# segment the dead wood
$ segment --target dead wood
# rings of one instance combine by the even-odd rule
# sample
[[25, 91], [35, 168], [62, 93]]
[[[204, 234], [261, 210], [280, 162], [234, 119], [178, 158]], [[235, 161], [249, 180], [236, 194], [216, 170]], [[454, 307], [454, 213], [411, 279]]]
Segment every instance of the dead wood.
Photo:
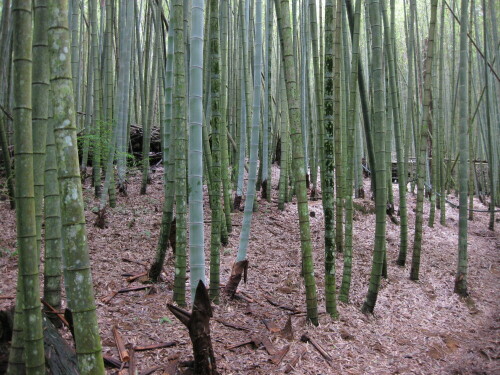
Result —
[[263, 345], [268, 354], [272, 356], [276, 354], [277, 352], [276, 348], [274, 346], [267, 336], [253, 336], [252, 338], [255, 344], [258, 346], [261, 344]]
[[286, 367], [284, 371], [286, 373], [288, 373], [292, 371], [300, 359], [306, 352], [307, 351], [306, 348], [301, 348], [300, 352], [294, 357]]
[[204, 375], [217, 375], [215, 356], [213, 350], [210, 335], [210, 318], [213, 316], [208, 293], [202, 281], [200, 280], [197, 287], [192, 311], [191, 313], [170, 304], [167, 305], [169, 309], [188, 329], [193, 348], [194, 358], [194, 370], [195, 374]]
[[[49, 318], [54, 325], [58, 328], [60, 328], [61, 324], [67, 327], [71, 326], [70, 325], [69, 322], [65, 319], [64, 314], [63, 312], [57, 310], [43, 299], [41, 299], [42, 304], [45, 306], [45, 313], [48, 313], [53, 315], [51, 317], [49, 314]], [[57, 320], [52, 317], [54, 316], [58, 318]]]
[[293, 307], [282, 305], [272, 299], [269, 295], [265, 295], [266, 300], [272, 305], [279, 308], [289, 311], [290, 311], [295, 314], [302, 313], [304, 312]]
[[231, 350], [232, 350], [239, 347], [250, 344], [254, 344], [254, 342], [253, 338], [250, 338], [242, 342], [232, 345], [226, 347], [226, 349]]
[[227, 283], [225, 288], [225, 292], [230, 298], [234, 298], [237, 288], [243, 276], [245, 284], [247, 280], [248, 260], [245, 260], [234, 263], [232, 269], [230, 277]]
[[78, 375], [76, 355], [73, 350], [61, 336], [55, 327], [45, 315], [42, 319], [44, 335], [44, 345], [46, 365], [49, 370], [49, 373], [53, 375]]
[[306, 334], [301, 335], [301, 341], [304, 342], [308, 342], [312, 344], [313, 346], [321, 355], [330, 366], [332, 366], [332, 359], [330, 355], [325, 351], [317, 341], [310, 337]]
[[104, 354], [103, 355], [104, 364], [111, 367], [117, 368], [121, 369], [119, 368], [127, 367], [128, 365], [129, 364], [125, 364], [118, 359], [115, 358], [111, 356]]
[[175, 342], [162, 342], [164, 343], [153, 344], [141, 346], [134, 346], [134, 350], [137, 351], [143, 351], [156, 349], [170, 347], [175, 346], [178, 344]]
[[122, 337], [118, 330], [117, 326], [116, 325], [112, 327], [112, 331], [116, 346], [117, 347], [120, 359], [123, 362], [128, 362], [130, 358], [128, 350], [126, 348]]
[[0, 298], [0, 300], [5, 299], [13, 299], [16, 297], [12, 295], [1, 295]]
[[251, 329], [246, 327], [225, 321], [219, 318], [214, 318], [214, 320], [228, 327], [238, 330], [251, 331]]
[[133, 275], [129, 277], [127, 277], [126, 281], [130, 283], [140, 278], [148, 275], [148, 272], [144, 272], [136, 275]]
[[118, 293], [118, 291], [114, 291], [112, 292], [108, 295], [106, 297], [102, 298], [102, 302], [105, 303], [109, 303]]
[[290, 348], [290, 345], [287, 345], [282, 349], [276, 352], [271, 358], [271, 362], [278, 366], [282, 361], [285, 356], [288, 352]]
[[135, 291], [147, 289], [152, 288], [152, 286], [150, 285], [146, 285], [144, 286], [137, 286], [133, 287], [123, 288], [119, 290], [118, 289], [118, 293], [123, 293]]
[[133, 345], [129, 343], [126, 347], [128, 351], [129, 355], [129, 374], [132, 375], [136, 375], [136, 366], [135, 353]]

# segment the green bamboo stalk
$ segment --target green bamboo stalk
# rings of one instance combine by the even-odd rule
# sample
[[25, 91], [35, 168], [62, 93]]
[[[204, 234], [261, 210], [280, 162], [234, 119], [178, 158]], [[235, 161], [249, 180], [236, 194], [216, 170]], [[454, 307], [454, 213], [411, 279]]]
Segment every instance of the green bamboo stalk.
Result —
[[372, 58], [371, 81], [373, 89], [373, 114], [372, 118], [374, 134], [373, 135], [374, 145], [376, 178], [375, 187], [376, 225], [375, 230], [375, 238], [373, 258], [369, 287], [365, 302], [362, 307], [363, 313], [372, 313], [376, 304], [380, 285], [385, 254], [386, 210], [386, 192], [387, 188], [386, 179], [385, 144], [385, 126], [384, 122], [385, 102], [385, 91], [383, 79], [382, 24], [380, 5], [378, 0], [370, 0], [369, 6], [369, 10], [372, 38], [372, 46], [371, 44]]
[[459, 216], [458, 261], [457, 272], [455, 278], [455, 293], [464, 296], [468, 296], [467, 274], [468, 270], [467, 237], [467, 229], [468, 225], [467, 218], [468, 175], [468, 169], [467, 165], [469, 156], [468, 139], [468, 80], [467, 82], [468, 66], [467, 60], [468, 52], [468, 40], [467, 36], [468, 22], [468, 0], [461, 0], [460, 46], [459, 75], [459, 111], [460, 115], [459, 132], [460, 161], [459, 168]]
[[209, 51], [211, 114], [210, 124], [211, 126], [211, 144], [212, 148], [211, 157], [212, 161], [211, 170], [211, 177], [210, 203], [212, 211], [211, 228], [210, 255], [210, 284], [209, 291], [210, 297], [215, 303], [219, 303], [220, 277], [220, 258], [221, 236], [221, 227], [224, 222], [221, 204], [222, 181], [221, 178], [221, 144], [220, 130], [223, 125], [220, 109], [221, 99], [221, 89], [220, 54], [219, 49], [220, 45], [219, 22], [219, 5], [217, 0], [210, 0], [210, 44]]
[[[54, 125], [51, 112], [47, 127], [46, 148], [45, 171], [44, 198], [45, 238], [44, 275], [44, 300], [55, 309], [59, 309], [61, 305], [61, 285], [62, 263], [61, 212], [61, 207], [59, 187], [57, 177], [56, 146], [54, 136]], [[49, 93], [49, 97], [53, 94]]]
[[297, 84], [295, 78], [295, 65], [294, 56], [292, 48], [292, 33], [289, 16], [290, 13], [289, 0], [275, 0], [275, 4], [277, 16], [282, 55], [284, 62], [284, 68], [287, 91], [288, 108], [290, 117], [293, 163], [293, 168], [296, 187], [301, 243], [303, 271], [306, 293], [307, 318], [313, 325], [318, 325], [317, 298], [312, 255], [312, 246], [310, 234], [309, 213], [307, 196], [305, 162], [304, 163], [302, 130], [300, 123], [300, 116], [299, 105], [297, 97]]
[[281, 88], [280, 103], [281, 113], [280, 118], [281, 122], [280, 137], [281, 154], [280, 161], [280, 166], [278, 202], [278, 210], [284, 210], [287, 196], [289, 171], [288, 165], [289, 153], [288, 141], [289, 127], [289, 119], [286, 102], [287, 98], [286, 88], [283, 69], [280, 69], [280, 84]]
[[78, 161], [75, 114], [69, 52], [70, 48], [70, 35], [68, 27], [68, 15], [67, 2], [62, 0], [49, 0], [49, 26], [48, 31], [50, 60], [53, 115], [55, 140], [57, 148], [58, 173], [61, 196], [62, 228], [65, 286], [68, 302], [68, 307], [72, 312], [74, 324], [74, 330], [78, 367], [81, 374], [104, 374], [104, 370], [97, 318], [85, 227], [84, 207]]
[[220, 50], [221, 54], [221, 104], [220, 108], [221, 116], [220, 136], [221, 156], [221, 176], [223, 189], [224, 209], [226, 232], [232, 233], [231, 204], [231, 196], [232, 192], [229, 174], [228, 136], [228, 116], [227, 112], [228, 102], [228, 30], [228, 2], [224, 1], [220, 5], [220, 11], [222, 15], [220, 24], [221, 34]]
[[100, 136], [102, 123], [101, 112], [101, 78], [99, 64], [99, 56], [97, 14], [97, 0], [90, 0], [89, 6], [90, 10], [91, 38], [92, 46], [93, 76], [93, 92], [94, 90], [93, 103], [92, 132], [92, 140], [93, 146], [92, 150], [93, 160], [92, 159], [93, 175], [94, 193], [96, 197], [100, 197], [101, 187], [101, 148]]
[[[46, 0], [36, 0], [34, 4], [33, 55], [33, 77], [32, 88], [33, 98], [32, 103], [33, 109], [32, 118], [34, 171], [40, 171], [44, 169], [45, 161], [45, 151], [47, 127], [49, 74], [47, 36], [47, 5]], [[35, 206], [37, 238], [37, 245], [38, 253], [40, 253], [43, 215], [44, 173], [34, 173], [35, 193]]]
[[[337, 316], [335, 293], [335, 253], [334, 230], [334, 155], [335, 148], [334, 141], [334, 134], [335, 122], [339, 121], [338, 113], [335, 112], [335, 100], [339, 101], [338, 96], [341, 94], [336, 90], [340, 76], [336, 75], [338, 67], [335, 64], [334, 53], [339, 53], [340, 49], [338, 44], [340, 35], [339, 30], [339, 25], [341, 21], [339, 7], [335, 17], [335, 8], [333, 0], [328, 0], [325, 5], [325, 19], [326, 23], [325, 30], [325, 68], [324, 107], [325, 109], [324, 122], [324, 156], [322, 175], [324, 175], [322, 187], [323, 203], [323, 208], [325, 220], [325, 233], [324, 237], [325, 251], [325, 288], [326, 310], [333, 317]], [[336, 32], [334, 34], [334, 25], [336, 24]], [[339, 4], [337, 0], [337, 8]]]
[[[173, 216], [173, 212], [175, 189], [175, 143], [172, 136], [173, 88], [174, 40], [174, 30], [171, 26], [168, 31], [167, 46], [167, 59], [165, 77], [165, 99], [166, 103], [165, 112], [165, 123], [162, 129], [162, 152], [164, 163], [164, 171], [163, 175], [164, 185], [164, 201], [162, 213], [162, 220], [158, 242], [154, 260], [149, 271], [149, 277], [154, 282], [158, 281], [162, 270], [170, 235]], [[170, 17], [173, 17], [171, 12]]]
[[44, 350], [43, 343], [42, 318], [40, 304], [38, 269], [39, 260], [37, 249], [37, 240], [35, 212], [34, 171], [32, 121], [32, 2], [28, 0], [14, 2], [12, 6], [13, 28], [13, 117], [15, 156], [15, 184], [17, 241], [19, 256], [19, 276], [18, 281], [22, 279], [21, 288], [17, 290], [24, 296], [18, 300], [24, 303], [15, 307], [23, 309], [23, 314], [15, 317], [23, 317], [24, 350], [26, 374], [45, 374]]
[[250, 155], [248, 181], [243, 220], [236, 262], [240, 262], [246, 259], [250, 231], [256, 190], [258, 155], [260, 111], [261, 97], [262, 52], [262, 0], [256, 0], [255, 35], [255, 44], [254, 49], [255, 53], [254, 72], [254, 77], [252, 123], [252, 128], [250, 140]]
[[[0, 39], [0, 81], [5, 83], [9, 82], [7, 75], [9, 71], [10, 61], [10, 55], [9, 53], [12, 30], [11, 15], [11, 5], [10, 0], [7, 0], [3, 2], [1, 22]], [[14, 183], [7, 133], [6, 119], [3, 113], [0, 116], [0, 145], [2, 149], [2, 153], [8, 191], [11, 210], [15, 208]], [[5, 105], [8, 101], [6, 90], [1, 89], [0, 104]]]
[[[359, 52], [360, 26], [361, 0], [358, 0], [355, 5], [353, 34], [352, 47], [352, 54], [350, 74], [349, 92], [349, 106], [347, 124], [348, 124], [347, 155], [347, 162], [354, 161], [354, 151], [357, 104], [357, 87]], [[339, 296], [339, 300], [347, 303], [349, 300], [349, 294], [351, 282], [352, 266], [353, 221], [353, 203], [352, 192], [354, 172], [353, 162], [351, 162], [351, 166], [347, 168], [346, 189], [346, 213], [345, 236], [344, 264], [341, 288]]]
[[181, 306], [185, 305], [186, 248], [187, 242], [187, 220], [186, 173], [186, 146], [187, 141], [186, 106], [186, 86], [185, 68], [184, 28], [183, 21], [184, 17], [183, 2], [180, 0], [174, 0], [173, 5], [171, 25], [174, 31], [174, 43], [175, 47], [174, 56], [174, 75], [175, 85], [173, 91], [173, 122], [176, 126], [175, 131], [176, 140], [175, 153], [175, 172], [176, 186], [175, 193], [176, 215], [176, 241], [175, 264], [174, 295], [174, 301]]
[[[489, 222], [489, 230], [494, 230], [495, 222], [495, 196], [496, 192], [495, 187], [495, 160], [493, 143], [495, 138], [493, 131], [490, 109], [490, 105], [491, 85], [487, 67], [488, 61], [488, 47], [487, 40], [489, 35], [487, 25], [487, 19], [483, 18], [484, 51], [485, 59], [484, 57], [485, 66], [484, 70], [485, 80], [486, 108], [486, 120], [488, 136], [488, 143], [487, 147], [488, 149], [490, 196], [490, 203], [489, 207], [490, 211]], [[483, 11], [486, 11], [485, 1], [483, 0]], [[493, 26], [492, 30], [497, 31]], [[494, 57], [500, 57], [498, 54]], [[499, 85], [497, 83], [497, 89]]]
[[[399, 104], [396, 72], [394, 36], [395, 32], [394, 26], [395, 22], [395, 17], [394, 0], [391, 0], [391, 15], [390, 28], [384, 4], [382, 8], [385, 28], [384, 29], [384, 34], [389, 66], [389, 85], [392, 108], [393, 112], [394, 128], [398, 174], [399, 196], [400, 228], [400, 247], [399, 254], [407, 254], [408, 238], [407, 207], [406, 200], [406, 196], [407, 176], [403, 151], [404, 146], [401, 126], [400, 121], [400, 111]], [[390, 179], [392, 180], [392, 173], [388, 173]], [[389, 158], [390, 166], [392, 164]], [[403, 261], [400, 265], [404, 265]]]
[[423, 113], [419, 136], [419, 148], [417, 162], [417, 200], [416, 207], [415, 230], [411, 272], [410, 276], [411, 280], [419, 280], [419, 273], [422, 243], [423, 210], [425, 175], [425, 167], [427, 159], [427, 146], [429, 123], [432, 114], [430, 107], [431, 96], [432, 66], [437, 13], [437, 0], [432, 0], [431, 7], [431, 17], [429, 25], [429, 33], [427, 47], [427, 57], [425, 61], [423, 88]]
[[202, 156], [203, 96], [203, 59], [204, 19], [205, 6], [203, 0], [193, 0], [191, 16], [190, 69], [189, 96], [189, 117], [190, 121], [189, 144], [188, 175], [189, 197], [189, 223], [190, 271], [191, 303], [194, 299], [197, 285], [201, 280], [205, 285], [205, 268], [203, 208], [203, 167]]

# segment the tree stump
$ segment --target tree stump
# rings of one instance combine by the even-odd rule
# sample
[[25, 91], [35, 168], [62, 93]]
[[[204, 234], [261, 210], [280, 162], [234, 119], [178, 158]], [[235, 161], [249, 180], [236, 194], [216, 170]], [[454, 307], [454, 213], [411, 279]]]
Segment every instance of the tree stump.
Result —
[[197, 287], [192, 312], [190, 313], [178, 307], [168, 304], [169, 309], [188, 329], [193, 348], [194, 358], [194, 373], [200, 375], [218, 375], [215, 358], [211, 342], [210, 333], [210, 319], [212, 316], [212, 310], [208, 293], [202, 281], [200, 280]]

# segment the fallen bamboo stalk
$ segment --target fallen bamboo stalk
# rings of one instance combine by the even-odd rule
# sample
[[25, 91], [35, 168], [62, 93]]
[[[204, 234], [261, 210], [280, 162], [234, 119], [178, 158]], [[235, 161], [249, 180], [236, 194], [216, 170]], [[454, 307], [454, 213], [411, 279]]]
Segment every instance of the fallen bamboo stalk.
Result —
[[144, 272], [136, 275], [132, 275], [129, 277], [127, 277], [126, 281], [130, 283], [141, 277], [149, 275], [148, 274], [148, 272]]
[[129, 353], [124, 344], [123, 339], [118, 330], [117, 325], [113, 326], [112, 331], [118, 351], [120, 358], [122, 362], [128, 362], [130, 358]]

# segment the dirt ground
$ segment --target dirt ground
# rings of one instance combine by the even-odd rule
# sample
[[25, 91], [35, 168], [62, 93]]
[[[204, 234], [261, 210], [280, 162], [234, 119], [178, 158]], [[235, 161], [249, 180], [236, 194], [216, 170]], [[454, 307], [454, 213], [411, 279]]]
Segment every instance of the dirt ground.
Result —
[[[458, 210], [448, 206], [446, 227], [439, 224], [439, 211], [434, 229], [427, 226], [428, 206], [426, 202], [420, 281], [409, 281], [409, 265], [403, 268], [396, 265], [399, 243], [399, 227], [387, 220], [388, 279], [383, 280], [374, 315], [363, 315], [360, 310], [367, 291], [372, 256], [375, 221], [374, 214], [356, 211], [354, 227], [353, 275], [349, 304], [338, 303], [340, 318], [334, 321], [325, 313], [324, 300], [323, 215], [321, 201], [310, 201], [311, 224], [321, 324], [317, 328], [306, 323], [304, 286], [300, 274], [300, 244], [296, 203], [289, 203], [284, 211], [277, 210], [277, 191], [273, 189], [273, 203], [259, 201], [259, 210], [253, 216], [248, 253], [250, 264], [247, 284], [240, 284], [238, 291], [243, 298], [222, 301], [214, 309], [211, 332], [218, 371], [222, 374], [282, 374], [299, 352], [303, 353], [290, 374], [500, 374], [500, 238], [498, 226], [495, 232], [487, 230], [488, 218], [487, 213], [476, 213], [473, 221], [469, 223], [469, 265], [468, 282], [470, 297], [463, 300], [453, 293], [458, 243]], [[139, 194], [140, 176], [131, 174], [128, 197], [120, 197], [116, 208], [108, 211], [108, 228], [100, 229], [92, 225], [95, 219], [92, 209], [98, 206], [88, 185], [85, 192], [88, 236], [97, 306], [104, 353], [118, 358], [111, 328], [116, 325], [127, 343], [137, 346], [172, 341], [176, 343], [174, 347], [135, 352], [138, 374], [154, 367], [192, 359], [192, 349], [187, 331], [166, 307], [172, 302], [173, 262], [171, 251], [164, 267], [163, 280], [151, 289], [119, 294], [106, 303], [105, 297], [127, 285], [126, 276], [145, 272], [155, 253], [161, 220], [162, 202], [162, 170], [153, 173], [147, 196]], [[0, 201], [0, 311], [12, 305], [16, 278], [17, 256], [13, 255], [16, 243], [15, 218], [6, 201]], [[221, 250], [221, 282], [226, 282], [236, 256], [243, 213], [233, 213], [233, 229], [227, 246]], [[274, 363], [263, 345], [246, 344], [233, 349], [228, 348], [252, 338], [269, 339], [268, 349], [272, 352], [290, 348], [279, 364]], [[411, 263], [413, 236], [415, 197], [408, 193], [409, 219], [409, 251], [407, 263]], [[303, 333], [315, 340], [332, 359], [328, 363], [313, 345], [299, 341]], [[290, 316], [294, 339], [284, 339], [276, 330], [283, 327]], [[337, 287], [341, 280], [343, 259], [341, 254], [337, 254]], [[369, 208], [373, 203], [369, 200], [355, 200], [358, 204]], [[210, 227], [205, 226], [206, 248], [209, 248]], [[173, 374], [169, 368], [157, 369], [156, 374]], [[207, 207], [204, 221], [209, 222], [210, 215]], [[116, 369], [107, 368], [108, 374], [116, 373]], [[133, 281], [130, 286], [141, 285], [140, 281]], [[486, 208], [477, 201], [476, 208]], [[277, 170], [272, 178], [277, 182]], [[398, 197], [396, 183], [394, 196]]]

